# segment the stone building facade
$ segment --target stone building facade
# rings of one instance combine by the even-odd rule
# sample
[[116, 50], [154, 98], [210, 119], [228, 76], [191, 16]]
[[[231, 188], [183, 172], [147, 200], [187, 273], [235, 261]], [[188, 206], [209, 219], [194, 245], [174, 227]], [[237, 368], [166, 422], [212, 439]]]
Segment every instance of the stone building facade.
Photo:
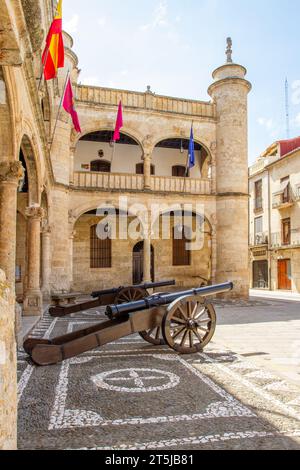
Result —
[[[79, 70], [71, 36], [65, 34], [65, 67], [55, 80], [40, 84], [42, 51], [46, 34], [53, 17], [53, 2], [49, 0], [2, 0], [0, 7], [0, 267], [6, 274], [7, 284], [23, 307], [23, 315], [42, 315], [44, 301], [48, 299], [51, 293], [75, 289], [84, 292], [141, 280], [175, 278], [178, 286], [191, 286], [233, 280], [235, 285], [233, 295], [247, 297], [249, 284], [248, 250], [247, 97], [251, 86], [245, 78], [247, 69], [231, 61], [231, 53], [227, 51], [227, 62], [213, 72], [213, 82], [208, 91], [211, 98], [208, 102], [160, 96], [147, 89], [146, 93], [78, 85]], [[202, 216], [203, 245], [188, 257], [183, 252], [184, 265], [180, 264], [173, 240], [153, 239], [151, 227], [146, 222], [153, 204], [159, 205], [158, 219], [171, 212], [170, 236], [179, 228], [175, 222], [176, 210], [170, 206], [188, 204], [193, 216]], [[126, 213], [129, 221], [138, 215], [144, 228], [142, 234], [134, 240], [113, 240], [100, 260], [102, 264], [97, 264], [97, 247], [92, 254], [92, 234], [98, 219], [95, 212], [99, 206], [108, 208], [112, 205], [118, 209], [118, 215]], [[69, 116], [59, 107], [68, 71], [71, 76], [83, 134], [77, 135], [73, 130]], [[186, 165], [187, 146], [193, 121], [197, 163], [188, 178], [183, 178], [182, 170]], [[121, 99], [124, 107], [124, 125], [120, 142], [112, 150], [109, 137], [114, 127], [118, 103]], [[8, 352], [13, 350], [12, 332], [13, 322], [1, 320], [1, 328], [7, 330], [2, 341]], [[0, 364], [0, 370], [7, 384], [16, 380], [6, 371], [13, 367], [14, 356], [7, 355], [11, 363]], [[4, 309], [7, 318], [13, 318], [14, 305], [8, 302]], [[199, 215], [194, 207], [201, 207]], [[147, 208], [141, 211], [141, 203]]]
[[276, 142], [267, 149], [249, 170], [250, 214], [250, 284], [252, 288], [289, 291], [300, 293], [300, 138]]

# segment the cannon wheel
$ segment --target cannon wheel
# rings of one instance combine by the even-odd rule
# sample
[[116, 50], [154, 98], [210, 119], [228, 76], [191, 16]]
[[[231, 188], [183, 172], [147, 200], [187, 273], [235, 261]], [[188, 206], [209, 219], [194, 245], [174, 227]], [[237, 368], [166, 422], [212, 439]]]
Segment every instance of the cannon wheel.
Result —
[[212, 304], [207, 304], [202, 297], [196, 296], [188, 296], [177, 300], [170, 304], [163, 319], [162, 326], [163, 336], [168, 346], [174, 350], [182, 354], [191, 354], [201, 352], [206, 345], [210, 342], [214, 334], [216, 326], [216, 314]]
[[145, 290], [141, 288], [131, 287], [126, 287], [121, 290], [118, 294], [115, 299], [115, 303], [118, 304], [128, 303], [129, 302], [141, 300], [146, 297], [148, 296], [148, 292]]
[[139, 333], [140, 336], [147, 342], [154, 345], [164, 345], [166, 344], [164, 339], [163, 338], [161, 325], [150, 330], [144, 331]]
[[[164, 339], [163, 337], [162, 330], [161, 326], [159, 326], [149, 330], [143, 331], [139, 333], [139, 334], [145, 341], [149, 343], [157, 346], [166, 344]], [[156, 293], [152, 295], [159, 295], [163, 293], [157, 292]]]

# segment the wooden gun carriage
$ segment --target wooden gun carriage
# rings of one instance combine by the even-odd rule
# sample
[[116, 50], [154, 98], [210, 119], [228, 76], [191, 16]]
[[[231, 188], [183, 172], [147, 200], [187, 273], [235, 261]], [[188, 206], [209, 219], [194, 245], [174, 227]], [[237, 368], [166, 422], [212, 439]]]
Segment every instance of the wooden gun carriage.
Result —
[[121, 338], [144, 331], [155, 332], [155, 337], [160, 338], [162, 333], [164, 342], [175, 351], [182, 354], [191, 354], [199, 352], [210, 342], [214, 334], [216, 325], [216, 315], [213, 305], [208, 302], [208, 297], [231, 291], [233, 287], [232, 282], [216, 285], [169, 294], [157, 294], [138, 301], [117, 305], [111, 305], [106, 308], [106, 313], [108, 320], [97, 325], [50, 340], [28, 339], [24, 344], [24, 348], [35, 364], [44, 366], [55, 364], [83, 353], [97, 348]]
[[169, 281], [164, 281], [152, 283], [148, 283], [132, 286], [113, 288], [111, 289], [93, 292], [91, 295], [94, 299], [86, 302], [71, 305], [50, 307], [49, 312], [52, 317], [64, 317], [71, 314], [111, 304], [119, 304], [137, 301], [149, 296], [149, 289], [171, 286], [176, 285], [175, 280], [171, 280]]

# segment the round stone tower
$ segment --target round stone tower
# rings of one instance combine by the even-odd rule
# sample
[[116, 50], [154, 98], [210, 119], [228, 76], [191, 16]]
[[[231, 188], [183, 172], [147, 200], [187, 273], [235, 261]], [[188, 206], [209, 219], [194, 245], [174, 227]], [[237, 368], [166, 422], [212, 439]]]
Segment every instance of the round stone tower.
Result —
[[216, 104], [217, 114], [217, 121], [216, 138], [217, 142], [216, 157], [216, 179], [217, 195], [216, 204], [217, 226], [217, 283], [229, 280], [234, 282], [235, 288], [233, 293], [235, 297], [248, 297], [249, 293], [248, 248], [248, 140], [247, 97], [252, 85], [245, 78], [247, 71], [243, 66], [233, 63], [231, 57], [231, 38], [227, 39], [227, 63], [213, 71], [214, 82], [209, 88], [208, 93]]

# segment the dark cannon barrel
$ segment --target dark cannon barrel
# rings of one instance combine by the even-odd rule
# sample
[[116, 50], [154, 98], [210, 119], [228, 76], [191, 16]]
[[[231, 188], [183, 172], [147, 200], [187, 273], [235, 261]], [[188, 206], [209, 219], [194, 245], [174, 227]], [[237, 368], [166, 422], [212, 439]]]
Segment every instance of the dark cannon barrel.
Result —
[[232, 282], [228, 282], [226, 283], [188, 290], [169, 294], [159, 294], [151, 296], [139, 301], [126, 303], [118, 305], [111, 305], [106, 307], [106, 315], [111, 319], [115, 319], [139, 311], [146, 310], [153, 307], [167, 305], [182, 297], [191, 296], [203, 296], [203, 297], [215, 295], [228, 292], [232, 290], [234, 286]]
[[[126, 288], [132, 287], [133, 288], [138, 288], [146, 290], [149, 289], [160, 287], [165, 287], [177, 285], [175, 280], [167, 280], [169, 281], [164, 281], [158, 282], [139, 284], [141, 285], [127, 286]], [[119, 287], [100, 291], [96, 291], [91, 294], [92, 298], [97, 298], [103, 296], [103, 295], [118, 294], [121, 290], [125, 288], [125, 286], [121, 286]]]

